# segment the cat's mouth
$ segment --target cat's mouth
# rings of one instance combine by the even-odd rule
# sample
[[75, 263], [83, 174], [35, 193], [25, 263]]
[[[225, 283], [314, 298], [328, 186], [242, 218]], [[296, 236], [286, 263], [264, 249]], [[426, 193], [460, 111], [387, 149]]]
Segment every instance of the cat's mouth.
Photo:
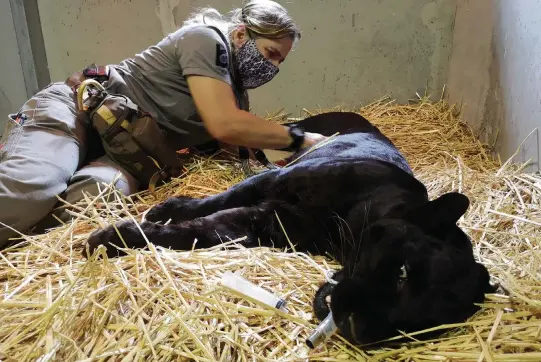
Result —
[[[343, 322], [339, 324], [339, 328], [342, 330], [347, 330], [354, 341], [357, 342], [358, 341], [356, 333], [355, 322], [354, 314], [352, 312]], [[325, 302], [330, 312], [331, 310], [331, 296], [330, 294], [325, 297]]]

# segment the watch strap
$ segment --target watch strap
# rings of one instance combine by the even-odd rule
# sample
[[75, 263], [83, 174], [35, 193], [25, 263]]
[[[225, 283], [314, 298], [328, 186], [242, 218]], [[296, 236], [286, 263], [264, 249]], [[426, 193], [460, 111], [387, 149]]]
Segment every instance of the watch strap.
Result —
[[285, 151], [292, 151], [297, 152], [301, 150], [303, 143], [304, 145], [305, 135], [304, 131], [301, 127], [294, 125], [284, 125], [289, 128], [289, 134], [292, 139], [293, 139], [291, 143], [288, 147], [280, 149], [280, 150]]

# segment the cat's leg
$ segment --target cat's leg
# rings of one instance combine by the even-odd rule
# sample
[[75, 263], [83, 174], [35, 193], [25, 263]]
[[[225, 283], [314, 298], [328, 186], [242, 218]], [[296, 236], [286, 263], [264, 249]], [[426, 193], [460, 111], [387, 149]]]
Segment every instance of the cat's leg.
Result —
[[[163, 225], [151, 222], [144, 222], [139, 225], [149, 242], [155, 245], [176, 250], [191, 250], [194, 246], [198, 249], [212, 247], [228, 241], [247, 237], [243, 244], [249, 247], [258, 246], [268, 246], [283, 247], [289, 245], [276, 216], [275, 211], [281, 215], [287, 220], [286, 224], [299, 223], [302, 216], [296, 212], [292, 213], [288, 206], [275, 202], [268, 202], [257, 206], [234, 208], [216, 212], [210, 215], [177, 224]], [[93, 232], [88, 240], [88, 248], [91, 255], [99, 245], [105, 245], [109, 257], [122, 256], [122, 252], [110, 244], [123, 248], [145, 248], [147, 244], [137, 225], [131, 221], [123, 221], [115, 224], [126, 245], [124, 244], [113, 226]], [[305, 230], [295, 235], [297, 239], [311, 234]], [[87, 258], [86, 247], [82, 254]], [[308, 240], [312, 243], [313, 239]]]
[[157, 205], [151, 208], [145, 216], [145, 221], [158, 222], [165, 223], [170, 220], [173, 224], [191, 220], [196, 218], [210, 215], [222, 210], [236, 208], [253, 206], [263, 201], [266, 195], [266, 189], [274, 180], [280, 170], [272, 170], [259, 175], [254, 176], [240, 183], [221, 193], [201, 199], [182, 196], [172, 197]]

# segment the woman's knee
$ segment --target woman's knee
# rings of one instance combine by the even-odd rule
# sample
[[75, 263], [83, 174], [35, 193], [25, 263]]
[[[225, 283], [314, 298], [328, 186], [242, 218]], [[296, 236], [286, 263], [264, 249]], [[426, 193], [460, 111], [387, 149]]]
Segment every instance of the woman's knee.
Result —
[[[67, 211], [71, 209], [71, 206], [85, 199], [85, 195], [97, 197], [101, 191], [105, 189], [105, 185], [112, 185], [124, 195], [130, 195], [138, 191], [139, 186], [136, 180], [126, 171], [105, 156], [103, 156], [87, 165], [76, 172], [71, 179], [67, 188], [60, 196], [62, 200], [56, 205], [57, 207], [38, 223], [35, 228], [36, 232], [41, 233], [49, 229], [59, 225], [58, 220], [67, 223], [73, 219], [73, 214]], [[106, 192], [103, 196], [107, 202], [116, 196], [113, 193]]]
[[139, 191], [139, 184], [136, 179], [123, 168], [111, 160], [106, 156], [91, 162], [86, 166], [76, 172], [72, 178], [65, 197], [67, 202], [72, 203], [79, 201], [83, 198], [83, 192], [97, 197], [101, 186], [102, 191], [105, 185], [109, 185], [113, 186], [124, 195], [130, 195]]

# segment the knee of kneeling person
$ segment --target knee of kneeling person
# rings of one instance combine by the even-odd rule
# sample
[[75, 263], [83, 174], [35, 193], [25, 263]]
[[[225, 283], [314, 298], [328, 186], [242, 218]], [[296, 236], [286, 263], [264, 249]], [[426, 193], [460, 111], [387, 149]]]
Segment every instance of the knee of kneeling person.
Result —
[[[138, 192], [138, 183], [131, 175], [127, 174], [118, 173], [108, 178], [101, 176], [92, 176], [74, 186], [72, 191], [67, 193], [66, 198], [82, 198], [82, 192], [92, 196], [96, 196], [108, 186], [112, 185], [125, 196]], [[73, 194], [78, 193], [78, 196]]]
[[139, 184], [136, 179], [127, 172], [118, 166], [99, 162], [94, 162], [80, 170], [73, 176], [66, 192], [66, 201], [73, 203], [78, 201], [83, 198], [83, 192], [95, 197], [108, 185], [112, 185], [124, 195], [130, 195], [139, 191]]
[[[131, 175], [117, 171], [103, 172], [103, 171], [96, 173], [96, 168], [81, 170], [72, 177], [71, 182], [65, 192], [61, 197], [68, 205], [74, 205], [85, 199], [85, 194], [92, 198], [98, 196], [108, 185], [112, 185], [124, 195], [130, 195], [138, 191], [138, 183]], [[58, 220], [67, 223], [73, 218], [73, 214], [69, 213], [70, 207], [64, 207], [62, 201], [56, 208], [35, 226], [35, 232], [42, 233], [49, 229], [59, 225]], [[108, 202], [115, 199], [115, 194], [106, 191], [102, 196]], [[94, 171], [95, 175], [88, 171]]]
[[116, 170], [109, 175], [109, 177], [106, 177], [101, 180], [102, 184], [115, 185], [113, 186], [125, 195], [130, 195], [139, 191], [139, 183], [131, 174], [124, 170]]
[[93, 181], [96, 188], [98, 183], [102, 185], [101, 190], [103, 190], [103, 186], [108, 185], [112, 185], [125, 196], [128, 196], [135, 193], [139, 191], [139, 183], [128, 173], [122, 173], [118, 172], [109, 178], [92, 178], [91, 181]]

